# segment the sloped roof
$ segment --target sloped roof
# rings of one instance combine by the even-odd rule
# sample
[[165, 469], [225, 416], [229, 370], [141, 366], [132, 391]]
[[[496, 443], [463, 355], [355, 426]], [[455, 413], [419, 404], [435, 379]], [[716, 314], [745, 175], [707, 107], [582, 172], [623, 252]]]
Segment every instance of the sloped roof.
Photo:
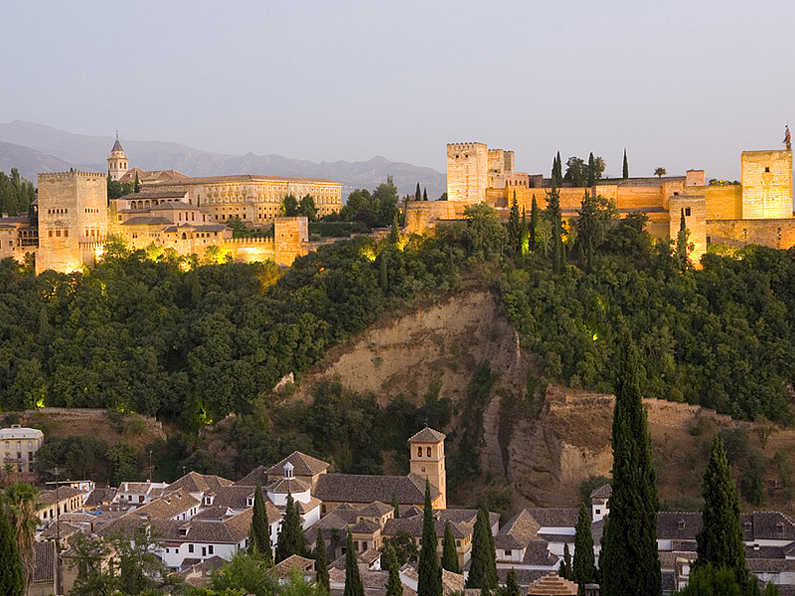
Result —
[[560, 559], [549, 551], [548, 543], [543, 540], [531, 540], [527, 545], [524, 557], [522, 563], [523, 565], [542, 566], [553, 566], [557, 565]]
[[50, 541], [38, 542], [34, 543], [35, 555], [34, 578], [34, 582], [52, 582], [55, 578], [55, 542]]
[[155, 199], [178, 198], [184, 198], [188, 191], [180, 190], [155, 190], [143, 189], [137, 193], [129, 193], [122, 196], [117, 200], [138, 200]]
[[393, 507], [382, 502], [378, 501], [375, 501], [362, 509], [357, 513], [361, 516], [374, 517], [379, 517], [393, 511]]
[[407, 440], [410, 442], [423, 442], [436, 443], [445, 440], [446, 435], [427, 426]]
[[139, 216], [131, 218], [126, 221], [121, 223], [122, 226], [143, 225], [169, 225], [174, 223], [164, 217], [156, 216]]
[[[370, 503], [376, 500], [384, 502], [391, 502], [393, 493], [397, 498], [399, 504], [419, 504], [424, 503], [424, 494], [425, 480], [417, 475], [411, 474], [407, 476], [383, 476], [340, 474], [323, 474], [319, 478], [313, 495], [323, 501], [358, 503]], [[435, 499], [440, 494], [436, 487], [431, 487], [431, 498]]]
[[310, 490], [310, 488], [307, 484], [296, 478], [280, 478], [267, 487], [267, 492], [275, 494], [294, 494], [304, 493]]
[[695, 512], [657, 512], [657, 539], [695, 540], [696, 535], [702, 526], [701, 513]]
[[118, 138], [116, 138], [113, 146], [111, 151], [114, 152], [119, 151], [123, 152], [124, 151], [122, 147]]
[[183, 490], [190, 493], [205, 493], [218, 491], [220, 488], [231, 486], [233, 482], [224, 478], [214, 475], [204, 475], [191, 471], [171, 484], [167, 487], [167, 492], [173, 492], [179, 490]]
[[330, 467], [328, 463], [295, 450], [294, 452], [276, 464], [267, 469], [264, 473], [272, 475], [283, 475], [284, 466], [288, 463], [292, 465], [295, 476], [313, 476], [324, 472]]
[[611, 496], [612, 492], [612, 488], [609, 483], [597, 488], [591, 492], [590, 497], [592, 499], [607, 499]]
[[100, 487], [94, 489], [88, 496], [84, 504], [87, 507], [95, 507], [103, 504], [112, 502], [116, 494], [117, 490], [115, 487]]
[[152, 501], [135, 509], [131, 514], [142, 517], [147, 516], [153, 519], [166, 519], [180, 515], [180, 514], [200, 505], [200, 501], [195, 498], [186, 491], [179, 489]]
[[795, 540], [795, 525], [791, 519], [782, 513], [777, 511], [761, 511], [741, 515], [741, 525], [744, 535], [744, 539], [748, 541], [764, 539], [785, 540]]
[[235, 486], [245, 486], [254, 487], [258, 485], [264, 487], [266, 487], [269, 483], [267, 475], [267, 468], [264, 466], [258, 466], [242, 478], [234, 482]]
[[368, 519], [363, 519], [351, 527], [350, 529], [352, 533], [368, 534], [372, 534], [380, 529], [380, 525], [373, 521]]
[[525, 510], [541, 527], [558, 527], [575, 528], [578, 520], [579, 512], [579, 508], [529, 508]]
[[46, 505], [52, 504], [66, 500], [75, 496], [84, 494], [82, 491], [68, 486], [64, 486], [57, 489], [41, 492], [37, 497], [38, 508], [42, 508]]
[[278, 577], [285, 579], [289, 578], [292, 571], [294, 568], [300, 572], [308, 572], [313, 573], [315, 568], [315, 560], [293, 554], [274, 566], [274, 571]]
[[578, 592], [578, 587], [575, 583], [560, 577], [554, 571], [547, 575], [533, 582], [530, 586], [528, 592], [528, 596], [545, 596], [549, 595], [576, 596]]
[[[289, 182], [301, 183], [312, 182], [342, 185], [340, 183], [329, 179], [317, 178], [310, 178], [279, 176], [256, 175], [248, 174], [242, 174], [240, 175], [229, 175], [202, 177], [186, 177], [176, 182], [180, 184], [189, 184], [194, 185], [233, 182], [255, 182], [262, 181]], [[170, 182], [159, 182], [156, 184], [170, 184]]]
[[[409, 518], [390, 519], [385, 522], [382, 534], [385, 536], [394, 536], [403, 532], [415, 537], [421, 537], [423, 529], [423, 516], [416, 516]], [[451, 530], [454, 538], [464, 538], [472, 534], [472, 526], [459, 522], [451, 522]], [[439, 518], [434, 519], [434, 527], [437, 537], [443, 538], [447, 521]]]

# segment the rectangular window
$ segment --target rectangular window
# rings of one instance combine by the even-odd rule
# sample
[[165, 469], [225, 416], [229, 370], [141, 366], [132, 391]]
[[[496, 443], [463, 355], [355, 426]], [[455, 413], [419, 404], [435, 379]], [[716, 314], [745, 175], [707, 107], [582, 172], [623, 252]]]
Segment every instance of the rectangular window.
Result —
[[685, 210], [685, 214], [686, 216], [690, 216], [691, 214], [691, 209], [690, 207], [686, 207]]
[[194, 546], [193, 544], [189, 544], [188, 547], [188, 551], [189, 553], [193, 553], [194, 551]]
[[214, 554], [214, 547], [213, 545], [209, 545], [208, 548], [208, 552], [210, 555]]

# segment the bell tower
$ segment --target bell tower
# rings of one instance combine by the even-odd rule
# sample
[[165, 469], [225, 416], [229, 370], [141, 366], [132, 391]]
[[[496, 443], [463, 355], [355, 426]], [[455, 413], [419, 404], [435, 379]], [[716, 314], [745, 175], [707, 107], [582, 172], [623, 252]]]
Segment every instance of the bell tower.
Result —
[[110, 155], [107, 159], [108, 165], [108, 170], [112, 181], [118, 181], [129, 169], [128, 158], [119, 141], [117, 130], [115, 142], [112, 148]]
[[446, 435], [427, 426], [408, 440], [410, 447], [410, 472], [428, 480], [431, 486], [437, 489], [440, 494], [433, 504], [435, 509], [446, 509], [446, 477], [444, 443]]

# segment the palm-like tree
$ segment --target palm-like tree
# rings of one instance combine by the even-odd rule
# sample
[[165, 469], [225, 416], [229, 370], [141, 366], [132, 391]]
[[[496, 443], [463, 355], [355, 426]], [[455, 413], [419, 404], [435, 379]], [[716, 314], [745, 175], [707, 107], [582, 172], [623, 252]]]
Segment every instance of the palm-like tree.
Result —
[[34, 544], [38, 518], [36, 514], [38, 490], [29, 484], [20, 482], [16, 482], [7, 489], [3, 497], [3, 504], [16, 535], [18, 548], [22, 562], [24, 580], [26, 589], [33, 579], [35, 564], [35, 555]]
[[667, 172], [665, 168], [661, 167], [657, 167], [654, 172], [654, 175], [656, 175], [660, 178], [665, 175], [667, 174]]

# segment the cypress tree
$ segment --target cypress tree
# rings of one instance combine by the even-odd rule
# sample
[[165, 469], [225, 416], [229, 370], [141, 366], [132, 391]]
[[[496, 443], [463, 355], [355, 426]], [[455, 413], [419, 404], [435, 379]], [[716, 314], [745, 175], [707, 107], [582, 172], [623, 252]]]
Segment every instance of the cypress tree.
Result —
[[139, 179], [138, 172], [136, 171], [134, 183], [134, 193], [139, 193], [141, 188], [140, 180]]
[[726, 568], [733, 570], [738, 580], [745, 584], [747, 576], [743, 534], [740, 525], [740, 509], [738, 497], [733, 482], [722, 439], [716, 434], [713, 438], [710, 458], [703, 477], [703, 490], [704, 504], [702, 512], [703, 525], [696, 537], [698, 557], [693, 569], [697, 569], [711, 564], [715, 569]]
[[559, 150], [556, 155], [555, 160], [553, 165], [552, 184], [552, 188], [559, 188], [563, 182], [562, 161]]
[[681, 209], [680, 224], [680, 228], [677, 235], [676, 246], [676, 255], [680, 263], [680, 267], [683, 271], [687, 268], [688, 260], [688, 240], [689, 232], [687, 228], [684, 209]]
[[427, 192], [427, 188], [423, 188], [423, 201], [428, 201]]
[[322, 530], [318, 529], [315, 552], [316, 581], [325, 588], [327, 592], [330, 590], [330, 584], [328, 566], [328, 558], [325, 543], [322, 534]]
[[536, 231], [539, 219], [539, 210], [536, 199], [535, 195], [534, 193], [532, 197], [531, 214], [529, 234], [529, 248], [533, 251], [536, 247]]
[[454, 573], [460, 573], [460, 569], [459, 564], [455, 541], [452, 532], [452, 526], [450, 521], [448, 520], [445, 525], [445, 529], [443, 543], [442, 568]]
[[430, 494], [430, 485], [428, 479], [426, 479], [422, 540], [419, 556], [417, 596], [442, 596], [442, 587], [441, 570], [438, 563], [437, 546], [437, 539]]
[[628, 179], [629, 177], [629, 173], [626, 149], [624, 149], [623, 159], [622, 178], [624, 179]]
[[295, 504], [291, 494], [288, 493], [285, 515], [283, 519], [281, 531], [279, 533], [276, 549], [276, 561], [279, 562], [294, 554], [303, 555], [306, 550], [306, 544], [300, 520], [300, 514], [298, 508]]
[[400, 576], [398, 559], [393, 549], [391, 548], [387, 548], [384, 553], [387, 558], [388, 579], [386, 589], [386, 596], [403, 596], [403, 588]]
[[514, 568], [511, 568], [508, 572], [506, 582], [505, 591], [503, 592], [504, 596], [521, 596], [521, 591], [519, 586], [516, 572]]
[[525, 251], [525, 246], [524, 242], [527, 237], [527, 227], [526, 210], [523, 206], [522, 212], [521, 225], [521, 235], [520, 250], [520, 254]]
[[469, 574], [466, 583], [466, 588], [478, 588], [492, 590], [497, 587], [496, 555], [493, 536], [490, 530], [488, 512], [482, 507], [479, 511], [473, 531], [473, 535], [470, 568]]
[[353, 546], [352, 536], [349, 530], [347, 534], [345, 562], [345, 584], [343, 596], [364, 596], [364, 589], [359, 572], [358, 566], [357, 555]]
[[658, 504], [654, 469], [652, 463], [652, 450], [646, 415], [641, 399], [638, 354], [627, 329], [620, 332], [621, 342], [617, 361], [614, 387], [615, 397], [612, 436], [613, 464], [612, 495], [610, 499], [610, 515], [606, 518], [600, 564], [602, 574], [601, 593], [605, 596], [634, 596], [640, 594], [655, 596], [661, 595], [661, 571], [656, 539], [656, 513]]
[[510, 211], [507, 228], [509, 240], [509, 247], [517, 253], [521, 253], [522, 232], [518, 206], [515, 190]]
[[415, 201], [420, 201], [422, 200], [422, 196], [420, 186], [418, 182], [417, 181], [415, 192]]
[[270, 530], [268, 517], [261, 486], [257, 485], [254, 498], [253, 513], [249, 537], [249, 554], [259, 554], [268, 563], [273, 564], [273, 556], [272, 547], [270, 539]]
[[589, 188], [593, 186], [595, 182], [596, 176], [596, 169], [594, 156], [592, 152], [589, 155], [587, 170], [587, 185]]
[[575, 540], [575, 548], [572, 572], [572, 578], [580, 587], [579, 592], [584, 595], [584, 587], [586, 583], [597, 583], [597, 572], [595, 563], [593, 537], [591, 531], [591, 523], [590, 514], [585, 502], [582, 502], [580, 509], [576, 527]]
[[397, 519], [400, 517], [400, 512], [399, 503], [395, 492], [393, 492], [392, 495], [392, 505], [394, 512], [394, 518]]
[[399, 222], [398, 211], [396, 210], [393, 217], [392, 227], [390, 232], [389, 241], [390, 244], [397, 244], [400, 239], [400, 226]]
[[568, 543], [564, 543], [564, 549], [563, 558], [561, 562], [559, 567], [559, 571], [558, 575], [563, 578], [570, 579], [572, 578], [572, 563], [571, 558], [570, 551], [568, 547]]
[[565, 264], [565, 259], [564, 248], [562, 240], [562, 222], [559, 198], [559, 191], [554, 187], [548, 194], [546, 214], [552, 225], [552, 260], [553, 270], [556, 274], [562, 272]]
[[4, 596], [23, 596], [25, 593], [22, 564], [14, 531], [2, 506], [0, 506], [0, 593]]

